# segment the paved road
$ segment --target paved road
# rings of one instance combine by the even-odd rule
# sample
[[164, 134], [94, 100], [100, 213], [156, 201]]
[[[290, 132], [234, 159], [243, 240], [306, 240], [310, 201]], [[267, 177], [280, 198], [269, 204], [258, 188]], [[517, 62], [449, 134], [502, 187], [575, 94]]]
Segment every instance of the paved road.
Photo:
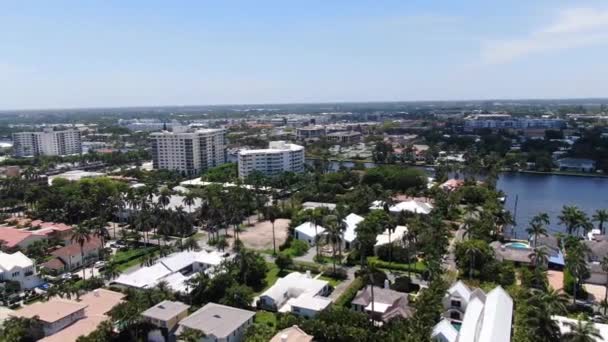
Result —
[[333, 301], [337, 300], [346, 290], [351, 285], [355, 278], [355, 273], [359, 268], [359, 266], [353, 266], [355, 267], [351, 267], [347, 268], [347, 279], [337, 285], [333, 292], [330, 294], [329, 298]]
[[297, 257], [294, 258], [294, 261], [306, 262], [311, 263], [315, 263], [314, 258], [316, 254], [316, 249], [314, 246], [310, 248], [306, 254], [301, 256]]
[[455, 271], [457, 270], [455, 261], [455, 257], [454, 252], [456, 243], [462, 241], [464, 236], [465, 231], [462, 224], [456, 232], [455, 232], [454, 236], [451, 241], [448, 249], [448, 253], [443, 263], [443, 267], [448, 271]]

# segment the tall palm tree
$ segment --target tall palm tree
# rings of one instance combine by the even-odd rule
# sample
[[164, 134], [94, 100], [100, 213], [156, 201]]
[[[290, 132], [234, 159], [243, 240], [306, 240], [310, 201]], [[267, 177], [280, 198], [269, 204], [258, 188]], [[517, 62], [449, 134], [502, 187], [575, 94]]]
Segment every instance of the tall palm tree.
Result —
[[570, 322], [563, 322], [568, 327], [570, 331], [562, 335], [561, 341], [568, 342], [594, 342], [603, 339], [598, 330], [593, 323], [588, 321], [584, 321], [582, 317], [579, 316], [576, 323]]
[[191, 192], [186, 193], [184, 196], [182, 201], [184, 205], [188, 207], [188, 212], [190, 213], [192, 212], [191, 207], [195, 204], [196, 194], [190, 191]]
[[526, 230], [529, 236], [533, 237], [533, 247], [537, 247], [537, 240], [539, 236], [548, 236], [546, 227], [541, 223], [539, 222], [535, 222], [533, 219], [530, 223], [530, 225]]
[[79, 244], [80, 248], [81, 256], [83, 271], [83, 280], [86, 279], [85, 269], [84, 265], [85, 263], [84, 252], [83, 248], [85, 243], [89, 242], [91, 239], [90, 233], [90, 229], [85, 225], [80, 224], [73, 228], [72, 233], [71, 242], [73, 243], [75, 242]]
[[600, 230], [601, 234], [604, 234], [604, 223], [608, 221], [608, 210], [606, 209], [597, 209], [595, 213], [592, 218], [594, 222], [598, 222], [598, 229]]
[[98, 217], [87, 222], [90, 230], [91, 230], [94, 236], [100, 238], [102, 245], [102, 249], [105, 248], [105, 242], [106, 240], [109, 236], [109, 232], [106, 226], [107, 221], [104, 219], [100, 217]]
[[332, 253], [333, 273], [336, 274], [336, 245], [341, 243], [341, 239], [342, 233], [339, 226], [337, 218], [335, 215], [328, 215], [324, 217], [324, 225], [326, 229], [326, 237], [327, 243], [332, 246]]
[[273, 205], [266, 208], [266, 218], [270, 221], [272, 226], [273, 246], [273, 255], [277, 255], [276, 248], [275, 227], [275, 223], [277, 216], [277, 208]]
[[586, 257], [586, 252], [588, 251], [588, 247], [580, 242], [579, 240], [575, 240], [572, 244], [566, 251], [566, 259], [565, 257], [566, 268], [575, 279], [573, 286], [573, 305], [577, 304], [576, 303], [576, 291], [583, 279], [583, 278], [588, 272]]
[[470, 259], [469, 279], [472, 279], [473, 275], [473, 271], [475, 263], [475, 260], [476, 256], [482, 253], [481, 249], [475, 245], [471, 244], [467, 244], [466, 246], [465, 253]]
[[319, 257], [319, 244], [318, 227], [321, 223], [323, 218], [322, 211], [316, 208], [314, 209], [310, 209], [308, 212], [308, 217], [309, 221], [313, 224], [315, 231], [315, 240], [316, 256]]
[[591, 224], [587, 215], [576, 206], [564, 206], [559, 217], [558, 215], [559, 223], [567, 227], [568, 234], [572, 235], [575, 231], [578, 236], [580, 228], [586, 231], [591, 230]]
[[189, 236], [184, 243], [184, 248], [190, 251], [191, 250], [199, 250], [200, 248], [198, 242], [194, 236]]
[[166, 188], [162, 188], [158, 196], [158, 203], [164, 210], [169, 205], [171, 197], [171, 192], [168, 188], [164, 187]]

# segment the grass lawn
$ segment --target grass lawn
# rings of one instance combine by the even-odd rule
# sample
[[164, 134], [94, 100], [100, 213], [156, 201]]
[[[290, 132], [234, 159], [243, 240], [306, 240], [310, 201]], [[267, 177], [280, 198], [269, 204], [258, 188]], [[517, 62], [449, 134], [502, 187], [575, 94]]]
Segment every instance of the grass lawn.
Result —
[[368, 262], [369, 264], [379, 268], [407, 272], [408, 270], [414, 273], [423, 273], [427, 268], [424, 262], [419, 261], [414, 263], [407, 264], [403, 263], [382, 261], [377, 257], [369, 257]]
[[276, 327], [277, 320], [275, 314], [271, 312], [265, 311], [257, 311], [255, 315], [255, 322], [259, 324], [264, 324], [272, 327]]
[[335, 288], [335, 287], [343, 281], [339, 280], [323, 275], [318, 278], [325, 281], [328, 281], [331, 286]]
[[136, 249], [131, 249], [124, 251], [120, 251], [111, 257], [111, 262], [118, 264], [117, 265], [117, 269], [121, 272], [133, 266], [140, 264], [144, 257], [151, 253], [155, 254], [159, 251], [157, 247], [148, 247], [144, 248]]
[[260, 291], [255, 294], [258, 295], [263, 292], [270, 287], [276, 282], [279, 277], [280, 270], [279, 269], [274, 263], [266, 263], [268, 268], [268, 273], [267, 271], [265, 279], [266, 282], [266, 286]]

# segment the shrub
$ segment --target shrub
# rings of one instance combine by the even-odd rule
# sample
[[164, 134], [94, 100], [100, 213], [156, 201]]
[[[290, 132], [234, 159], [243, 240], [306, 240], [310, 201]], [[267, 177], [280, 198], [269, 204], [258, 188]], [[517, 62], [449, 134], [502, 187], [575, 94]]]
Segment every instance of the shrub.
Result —
[[[564, 269], [564, 278], [563, 283], [565, 292], [572, 296], [573, 294], [573, 289], [576, 281], [574, 277], [567, 269]], [[577, 284], [576, 295], [577, 299], [585, 299], [588, 297], [588, 293], [585, 291], [584, 287], [579, 284], [578, 286]]]
[[420, 288], [421, 287], [417, 284], [413, 284], [411, 281], [410, 277], [405, 276], [396, 278], [394, 284], [392, 284], [391, 288], [396, 291], [409, 293], [412, 292], [417, 292]]
[[376, 259], [370, 258], [369, 263], [372, 266], [379, 268], [402, 271], [407, 272], [407, 271], [415, 273], [424, 273], [427, 269], [423, 262], [418, 262], [410, 264], [391, 263]]
[[327, 270], [323, 272], [325, 276], [338, 280], [343, 280], [347, 279], [348, 276], [347, 271], [345, 268], [336, 268], [335, 272], [333, 271], [333, 267], [328, 267], [328, 269]]
[[291, 244], [292, 256], [297, 257], [297, 256], [301, 256], [307, 253], [310, 247], [308, 243], [304, 241], [300, 240], [294, 240]]
[[[413, 251], [409, 250], [409, 251], [405, 248], [401, 246], [397, 246], [393, 245], [392, 249], [392, 261], [402, 263], [410, 263], [414, 255]], [[391, 250], [388, 245], [384, 245], [377, 248], [377, 255], [380, 260], [387, 261], [391, 260], [388, 256], [391, 254]]]
[[280, 270], [282, 271], [288, 268], [293, 265], [293, 261], [290, 255], [289, 255], [285, 253], [279, 253], [276, 259], [275, 258], [275, 263], [279, 269]]
[[349, 306], [351, 301], [353, 300], [359, 290], [361, 290], [365, 285], [362, 279], [358, 277], [359, 278], [355, 278], [351, 284], [334, 303], [337, 306]]

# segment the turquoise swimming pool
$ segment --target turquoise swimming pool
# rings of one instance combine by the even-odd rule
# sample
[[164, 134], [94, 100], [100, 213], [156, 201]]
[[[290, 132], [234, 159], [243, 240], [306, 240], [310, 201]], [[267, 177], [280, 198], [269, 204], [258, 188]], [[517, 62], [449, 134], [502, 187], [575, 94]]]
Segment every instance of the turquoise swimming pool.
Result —
[[522, 242], [513, 242], [505, 244], [505, 247], [510, 247], [516, 249], [530, 249], [530, 248], [529, 244]]

